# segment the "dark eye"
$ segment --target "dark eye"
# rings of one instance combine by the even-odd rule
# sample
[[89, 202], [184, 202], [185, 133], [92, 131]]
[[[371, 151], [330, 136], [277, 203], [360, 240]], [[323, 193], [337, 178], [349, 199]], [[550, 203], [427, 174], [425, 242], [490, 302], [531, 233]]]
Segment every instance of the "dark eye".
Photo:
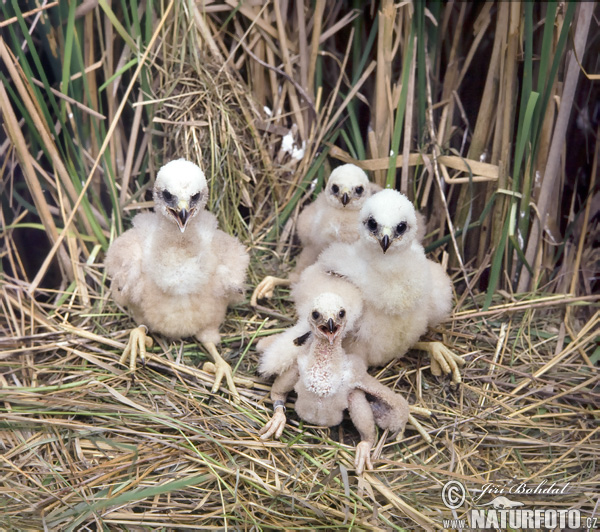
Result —
[[375, 232], [377, 229], [378, 225], [376, 221], [371, 217], [369, 217], [366, 223], [366, 224], [368, 228], [371, 232]]
[[191, 203], [196, 203], [200, 200], [201, 196], [201, 193], [197, 193], [191, 196]]
[[316, 310], [312, 312], [312, 317], [314, 320], [318, 320], [320, 317], [320, 313]]
[[174, 197], [169, 191], [165, 189], [162, 193], [163, 198], [166, 202], [170, 202], [172, 201]]
[[360, 186], [356, 187], [355, 191], [358, 196], [362, 195], [364, 191], [364, 187], [363, 186]]
[[335, 185], [332, 185], [331, 189], [334, 194], [337, 194], [339, 191], [339, 186], [334, 184]]
[[339, 312], [339, 316], [340, 318], [344, 318], [346, 314], [345, 310], [343, 309], [342, 308]]
[[407, 224], [406, 222], [402, 222], [398, 224], [396, 228], [396, 231], [398, 235], [402, 235], [407, 229]]

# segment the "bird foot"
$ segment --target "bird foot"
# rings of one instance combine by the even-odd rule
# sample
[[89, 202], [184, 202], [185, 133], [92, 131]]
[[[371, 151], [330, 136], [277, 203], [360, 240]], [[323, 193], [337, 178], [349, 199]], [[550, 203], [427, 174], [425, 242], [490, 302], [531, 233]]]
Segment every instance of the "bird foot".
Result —
[[272, 276], [266, 276], [257, 286], [254, 291], [251, 297], [250, 304], [255, 308], [259, 299], [267, 298], [270, 299], [273, 295], [274, 288], [278, 286], [289, 286], [290, 282], [288, 279], [279, 278]]
[[414, 348], [429, 352], [431, 356], [431, 371], [433, 375], [438, 376], [445, 374], [452, 374], [452, 383], [457, 384], [461, 383], [461, 375], [459, 367], [464, 365], [465, 361], [448, 348], [441, 342], [418, 342]]
[[276, 408], [271, 419], [267, 423], [259, 432], [261, 440], [267, 440], [273, 436], [278, 440], [281, 436], [285, 427], [286, 419], [285, 412], [283, 408]]
[[[408, 420], [409, 422], [427, 443], [431, 443], [432, 439], [420, 422], [416, 420], [413, 414], [425, 416], [430, 417], [432, 413], [428, 409], [412, 405], [409, 405], [409, 411]], [[401, 440], [403, 436], [403, 430], [396, 437], [397, 441]]]
[[215, 393], [219, 390], [223, 378], [225, 378], [228, 387], [233, 397], [234, 402], [239, 403], [240, 399], [239, 393], [234, 383], [232, 371], [231, 367], [228, 363], [221, 359], [214, 362], [205, 362], [202, 369], [207, 372], [214, 374], [214, 383], [210, 393]]
[[371, 452], [372, 444], [367, 441], [362, 441], [357, 444], [356, 451], [355, 459], [354, 463], [357, 475], [361, 475], [365, 469], [369, 470], [373, 469], [371, 458]]
[[[233, 380], [235, 384], [247, 388], [252, 388], [255, 383], [253, 380], [244, 378], [243, 377], [233, 376]], [[216, 372], [216, 365], [212, 362], [205, 362], [202, 367], [203, 371], [208, 373], [215, 374]]]
[[144, 366], [145, 364], [146, 350], [153, 346], [153, 341], [151, 337], [147, 335], [148, 329], [145, 325], [141, 325], [131, 331], [128, 342], [118, 362], [124, 365], [129, 357], [129, 367], [131, 371], [135, 371], [137, 363], [137, 357], [139, 356]]

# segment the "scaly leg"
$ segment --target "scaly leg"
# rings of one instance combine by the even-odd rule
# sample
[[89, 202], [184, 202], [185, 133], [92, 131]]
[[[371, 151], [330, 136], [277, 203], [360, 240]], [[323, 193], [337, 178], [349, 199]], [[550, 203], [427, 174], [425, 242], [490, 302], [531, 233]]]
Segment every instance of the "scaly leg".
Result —
[[464, 360], [449, 349], [441, 342], [418, 342], [412, 347], [429, 352], [431, 356], [431, 371], [434, 375], [438, 376], [442, 374], [452, 374], [452, 383], [457, 384], [461, 383], [461, 376], [459, 367], [465, 364]]
[[206, 371], [214, 370], [215, 377], [213, 386], [211, 392], [213, 393], [217, 392], [221, 384], [223, 377], [225, 377], [228, 387], [236, 403], [240, 401], [240, 397], [234, 383], [231, 367], [220, 355], [215, 344], [211, 342], [202, 342], [209, 355], [212, 359], [214, 364], [206, 363], [203, 368]]
[[360, 476], [365, 469], [372, 470], [373, 466], [371, 458], [371, 453], [372, 445], [370, 441], [363, 440], [358, 443], [356, 449], [355, 461], [354, 463], [357, 475]]
[[282, 436], [286, 421], [285, 408], [284, 404], [275, 404], [273, 416], [271, 418], [263, 428], [259, 430], [260, 440], [266, 440], [272, 437], [278, 439]]
[[129, 357], [129, 366], [131, 371], [135, 371], [137, 362], [138, 354], [143, 364], [145, 364], [146, 350], [152, 346], [153, 342], [152, 337], [148, 336], [147, 337], [148, 329], [145, 325], [141, 325], [131, 331], [128, 342], [118, 362], [124, 365]]
[[259, 432], [261, 440], [265, 440], [274, 436], [277, 440], [281, 437], [286, 424], [286, 414], [285, 401], [289, 392], [293, 389], [299, 377], [297, 366], [294, 365], [276, 378], [272, 386], [271, 393], [271, 397], [273, 401], [274, 412], [272, 417], [267, 423]]
[[253, 307], [257, 306], [257, 300], [265, 298], [271, 298], [273, 295], [274, 288], [278, 286], [289, 286], [291, 282], [287, 279], [279, 278], [272, 276], [267, 276], [258, 284], [253, 293], [251, 297], [250, 303]]

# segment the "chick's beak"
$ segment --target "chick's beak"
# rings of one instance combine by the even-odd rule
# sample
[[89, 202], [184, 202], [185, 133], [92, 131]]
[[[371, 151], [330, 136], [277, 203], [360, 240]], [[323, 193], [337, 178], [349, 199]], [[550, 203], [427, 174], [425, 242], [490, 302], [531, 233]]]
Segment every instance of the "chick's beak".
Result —
[[379, 241], [379, 242], [384, 254], [385, 254], [390, 244], [390, 239], [388, 235], [384, 235]]
[[181, 233], [183, 233], [191, 216], [188, 203], [182, 200], [173, 211], [176, 221]]
[[336, 339], [341, 333], [341, 325], [335, 322], [334, 318], [330, 318], [325, 321], [323, 320], [318, 328], [325, 336], [329, 342], [330, 345], [333, 345]]
[[350, 199], [348, 192], [344, 192], [341, 200], [344, 207], [349, 203]]
[[382, 231], [382, 235], [379, 239], [379, 243], [385, 255], [386, 252], [389, 248], [391, 244], [391, 231], [387, 228], [384, 227]]
[[327, 322], [327, 325], [329, 332], [333, 334], [335, 331], [335, 327], [334, 322], [332, 318], [329, 318]]

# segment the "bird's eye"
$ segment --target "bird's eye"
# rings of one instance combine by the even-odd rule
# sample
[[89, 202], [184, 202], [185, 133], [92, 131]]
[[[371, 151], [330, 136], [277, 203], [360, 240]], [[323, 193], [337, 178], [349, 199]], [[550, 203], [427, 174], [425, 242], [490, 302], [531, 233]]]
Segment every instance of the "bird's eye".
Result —
[[334, 194], [337, 194], [339, 191], [339, 186], [334, 184], [335, 185], [332, 185], [331, 189]]
[[312, 317], [314, 320], [318, 320], [320, 317], [320, 313], [316, 310], [312, 312]]
[[344, 318], [346, 314], [345, 310], [343, 309], [342, 308], [339, 312], [339, 318]]
[[357, 187], [356, 187], [355, 191], [358, 196], [360, 196], [362, 195], [364, 191], [364, 187], [363, 186], [359, 186]]
[[201, 194], [200, 192], [191, 196], [191, 203], [196, 203], [200, 200], [201, 196]]
[[406, 222], [401, 222], [397, 225], [396, 230], [396, 231], [398, 235], [402, 235], [407, 229], [407, 227], [408, 227]]
[[377, 229], [378, 225], [374, 218], [371, 217], [370, 216], [366, 222], [366, 224], [368, 228], [371, 232], [375, 232]]
[[173, 200], [174, 196], [169, 191], [165, 189], [162, 193], [163, 198], [166, 202], [170, 202]]

